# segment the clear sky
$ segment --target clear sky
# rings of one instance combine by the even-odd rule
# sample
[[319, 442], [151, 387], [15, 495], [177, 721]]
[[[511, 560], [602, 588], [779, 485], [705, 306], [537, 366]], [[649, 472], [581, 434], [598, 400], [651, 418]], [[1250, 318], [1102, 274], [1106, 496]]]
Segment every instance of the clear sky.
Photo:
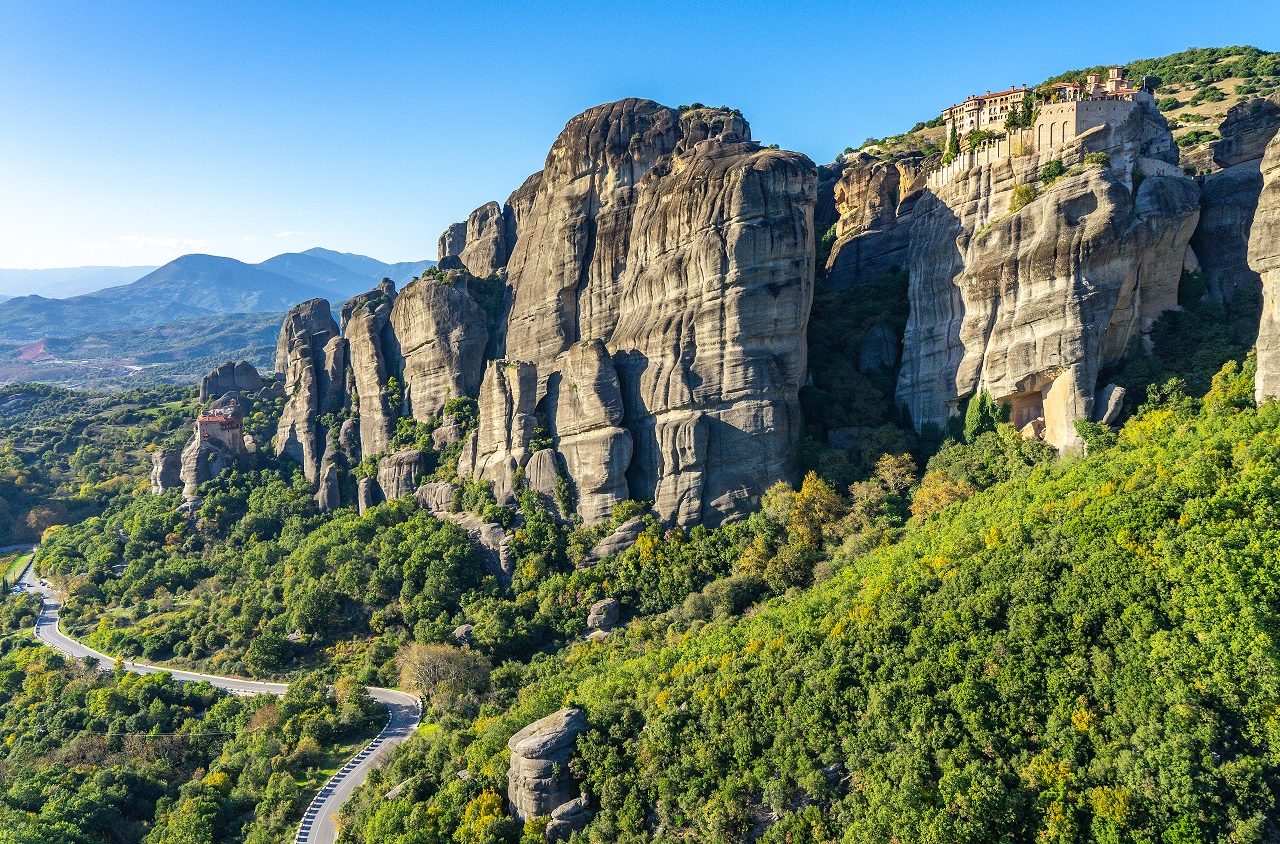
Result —
[[592, 105], [627, 96], [649, 97], [670, 105], [698, 101], [741, 108], [758, 138], [829, 162], [842, 148], [908, 128], [969, 93], [1035, 81], [1074, 67], [1162, 55], [1189, 47], [1246, 44], [1280, 50], [1280, 2], [1254, 0], [1087, 3], [699, 2], [525, 3], [261, 2], [61, 2], [57, 0], [0, 0], [0, 268], [159, 263], [193, 250], [252, 260], [318, 245], [395, 261], [434, 257], [439, 231], [486, 200], [502, 200], [541, 164], [551, 143], [568, 118]]

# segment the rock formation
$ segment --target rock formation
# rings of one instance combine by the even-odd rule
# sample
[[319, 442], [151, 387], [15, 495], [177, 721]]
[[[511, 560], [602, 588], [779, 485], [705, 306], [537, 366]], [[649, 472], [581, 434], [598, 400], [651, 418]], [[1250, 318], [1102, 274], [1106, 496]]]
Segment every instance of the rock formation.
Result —
[[467, 292], [465, 276], [441, 277], [428, 276], [408, 284], [394, 300], [389, 317], [391, 329], [400, 358], [398, 366], [402, 374], [404, 408], [416, 419], [425, 421], [438, 415], [448, 399], [477, 394], [483, 372], [483, 361], [488, 339], [486, 314]]
[[1261, 278], [1263, 306], [1257, 341], [1257, 370], [1255, 394], [1259, 402], [1280, 397], [1280, 133], [1268, 143], [1261, 165], [1263, 183], [1248, 242], [1248, 262]]
[[888, 162], [859, 151], [843, 163], [839, 178], [833, 182], [831, 200], [836, 215], [835, 228], [836, 239], [826, 263], [826, 288], [836, 290], [903, 271], [907, 268], [913, 210], [925, 187], [927, 168], [923, 156], [917, 152]]
[[586, 622], [588, 629], [595, 630], [610, 631], [617, 625], [621, 606], [619, 601], [615, 598], [607, 598], [593, 603], [589, 611]]
[[378, 462], [377, 477], [378, 487], [384, 500], [392, 500], [412, 494], [416, 489], [418, 477], [422, 470], [422, 453], [415, 449], [406, 449], [385, 456]]
[[512, 815], [519, 821], [552, 815], [556, 809], [577, 798], [577, 790], [568, 772], [568, 764], [576, 745], [577, 737], [587, 729], [585, 713], [575, 708], [566, 708], [531, 723], [512, 736], [509, 741], [510, 763], [508, 778], [508, 797]]
[[255, 393], [264, 387], [264, 383], [256, 368], [251, 364], [244, 360], [237, 362], [226, 362], [213, 369], [201, 379], [199, 387], [199, 400], [203, 402], [219, 397], [228, 392], [235, 391], [245, 394]]
[[338, 410], [345, 403], [346, 341], [340, 336], [328, 302], [323, 299], [312, 299], [293, 308], [286, 316], [277, 342], [276, 370], [284, 374], [285, 403], [279, 422], [276, 437], [276, 455], [287, 455], [301, 464], [308, 480], [318, 482], [327, 438], [319, 419], [321, 414]]
[[550, 842], [556, 842], [568, 839], [572, 833], [583, 829], [593, 816], [589, 800], [584, 796], [561, 804], [552, 811], [551, 818], [545, 829], [545, 841]]
[[[915, 207], [909, 256], [910, 310], [896, 397], [917, 427], [945, 424], [967, 398], [983, 390], [1011, 407], [1014, 427], [1042, 430], [1045, 440], [1062, 449], [1080, 445], [1073, 421], [1092, 417], [1099, 370], [1121, 359], [1132, 339], [1148, 331], [1159, 314], [1175, 306], [1186, 248], [1199, 216], [1197, 184], [1174, 167], [1176, 151], [1162, 117], [1145, 104], [1119, 126], [1100, 126], [1049, 152], [1009, 158], [963, 172], [936, 193], [928, 192]], [[1042, 168], [1051, 158], [1081, 169], [1040, 187], [1040, 196], [1019, 210], [1009, 210], [1014, 187], [1036, 183]], [[1106, 151], [1110, 164], [1084, 164], [1085, 154]]]
[[577, 495], [577, 511], [588, 525], [608, 517], [614, 505], [628, 498], [627, 472], [633, 453], [631, 432], [623, 427], [624, 407], [617, 372], [604, 343], [598, 339], [574, 344], [564, 355], [562, 376], [548, 385], [550, 412], [555, 421], [557, 450], [562, 455], [568, 475], [573, 478]]
[[492, 481], [505, 493], [507, 476], [525, 464], [539, 411], [573, 482], [580, 516], [596, 522], [622, 497], [652, 498], [662, 517], [681, 524], [716, 523], [749, 507], [768, 484], [794, 472], [793, 446], [799, 423], [796, 393], [805, 376], [805, 330], [812, 293], [814, 166], [801, 155], [762, 148], [751, 141], [748, 124], [736, 113], [700, 108], [682, 114], [647, 100], [628, 100], [593, 108], [572, 120], [553, 146], [527, 212], [520, 212], [519, 235], [506, 270], [514, 295], [505, 341], [506, 365], [491, 365], [481, 389], [481, 427], [461, 470]]
[[621, 524], [612, 532], [597, 543], [586, 555], [585, 565], [593, 565], [608, 556], [622, 552], [633, 546], [644, 528], [644, 520], [642, 516], [634, 516]]
[[[1213, 144], [1213, 162], [1224, 169], [1202, 178], [1201, 219], [1190, 242], [1209, 293], [1234, 313], [1255, 306], [1261, 287], [1259, 275], [1247, 262], [1250, 231], [1262, 189], [1261, 163], [1267, 145], [1280, 129], [1280, 97], [1248, 100], [1233, 107], [1220, 127], [1221, 139]], [[1242, 319], [1254, 318], [1254, 314], [1239, 313]]]
[[359, 410], [360, 447], [362, 455], [369, 456], [385, 453], [394, 429], [394, 419], [400, 415], [401, 396], [392, 393], [389, 377], [399, 369], [398, 350], [390, 324], [390, 317], [397, 294], [394, 284], [389, 280], [383, 280], [374, 290], [351, 299], [342, 306], [342, 330], [349, 347], [349, 358], [354, 382], [355, 402]]
[[159, 495], [181, 487], [182, 483], [181, 473], [182, 465], [182, 455], [179, 449], [166, 447], [159, 449], [152, 454], [152, 468], [150, 476], [150, 485], [152, 494]]

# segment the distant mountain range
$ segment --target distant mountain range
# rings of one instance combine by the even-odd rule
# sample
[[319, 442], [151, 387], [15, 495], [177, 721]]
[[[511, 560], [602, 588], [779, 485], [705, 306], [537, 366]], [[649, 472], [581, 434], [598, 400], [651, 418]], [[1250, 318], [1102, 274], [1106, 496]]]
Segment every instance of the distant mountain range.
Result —
[[[366, 256], [315, 248], [304, 252], [281, 254], [255, 265], [229, 258], [199, 254], [185, 255], [130, 282], [63, 299], [31, 294], [0, 302], [0, 341], [25, 342], [54, 337], [74, 337], [89, 333], [146, 327], [217, 314], [283, 312], [301, 300], [325, 296], [335, 304], [369, 289], [385, 276], [402, 285], [435, 264], [431, 260], [388, 264]], [[100, 270], [125, 268], [79, 268]], [[0, 271], [4, 273], [41, 271]]]
[[79, 267], [48, 269], [0, 269], [0, 303], [15, 296], [34, 295], [62, 299], [132, 282], [155, 270], [155, 266], [85, 266]]

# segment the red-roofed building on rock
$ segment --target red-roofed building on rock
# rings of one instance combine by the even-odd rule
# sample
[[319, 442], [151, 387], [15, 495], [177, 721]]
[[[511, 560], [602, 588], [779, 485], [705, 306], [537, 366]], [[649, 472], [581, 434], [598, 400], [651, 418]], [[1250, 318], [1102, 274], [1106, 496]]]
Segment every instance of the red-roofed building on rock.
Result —
[[241, 454], [245, 452], [242, 425], [242, 413], [238, 404], [233, 402], [224, 405], [211, 408], [203, 412], [197, 419], [195, 425], [195, 433], [202, 444], [210, 445], [215, 444], [222, 446], [232, 454]]
[[1009, 114], [1022, 106], [1023, 100], [1032, 92], [1023, 84], [1022, 86], [994, 93], [988, 92], [982, 95], [972, 95], [961, 103], [945, 109], [942, 113], [948, 138], [954, 129], [958, 137], [963, 137], [975, 130], [994, 131], [1002, 131], [1005, 127]]

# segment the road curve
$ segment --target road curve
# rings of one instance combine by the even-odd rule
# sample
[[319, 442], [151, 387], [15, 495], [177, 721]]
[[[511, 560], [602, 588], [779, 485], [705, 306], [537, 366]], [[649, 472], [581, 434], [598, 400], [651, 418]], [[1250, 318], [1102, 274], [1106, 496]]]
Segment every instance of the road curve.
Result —
[[[412, 735], [421, 721], [421, 710], [417, 698], [402, 691], [368, 686], [369, 696], [388, 707], [389, 719], [382, 731], [329, 779], [309, 804], [294, 838], [295, 844], [334, 844], [337, 837], [336, 820], [340, 809], [373, 770], [385, 762], [394, 747]], [[54, 590], [37, 579], [30, 564], [18, 582], [42, 596], [42, 605], [34, 633], [40, 642], [74, 659], [97, 658], [101, 670], [111, 670], [116, 660], [62, 633], [59, 627], [59, 614], [62, 604]], [[203, 681], [237, 695], [270, 694], [279, 696], [286, 692], [287, 684], [266, 682], [173, 669], [139, 662], [123, 661], [122, 665], [128, 671], [141, 674], [168, 673], [179, 681]]]

